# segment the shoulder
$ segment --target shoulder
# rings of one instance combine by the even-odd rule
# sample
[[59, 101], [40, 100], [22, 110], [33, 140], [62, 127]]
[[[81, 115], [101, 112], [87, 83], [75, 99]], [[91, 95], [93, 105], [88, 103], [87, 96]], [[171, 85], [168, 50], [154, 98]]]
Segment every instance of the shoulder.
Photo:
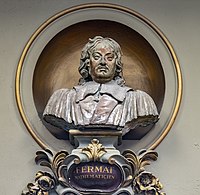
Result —
[[152, 98], [151, 97], [149, 94], [144, 91], [140, 90], [129, 90], [128, 93], [135, 96], [139, 97], [150, 98], [148, 97]]
[[127, 95], [127, 100], [133, 102], [135, 103], [133, 104], [137, 104], [140, 107], [149, 107], [149, 106], [154, 108], [155, 107], [156, 107], [155, 103], [152, 97], [147, 93], [143, 91], [139, 90], [132, 90], [134, 91], [129, 91]]
[[63, 101], [63, 99], [65, 99], [69, 97], [74, 96], [75, 92], [76, 91], [72, 89], [62, 88], [63, 89], [59, 89], [54, 92], [51, 96], [48, 101], [48, 105], [49, 103], [51, 104], [57, 102]]
[[60, 89], [59, 89], [55, 91], [54, 92], [52, 95], [53, 96], [58, 96], [63, 95], [66, 94], [64, 95], [75, 92], [75, 90], [74, 89], [62, 88]]
[[154, 103], [153, 99], [152, 98], [149, 94], [144, 91], [138, 90], [135, 91], [137, 97], [140, 99], [141, 99], [147, 102], [152, 103], [153, 102]]

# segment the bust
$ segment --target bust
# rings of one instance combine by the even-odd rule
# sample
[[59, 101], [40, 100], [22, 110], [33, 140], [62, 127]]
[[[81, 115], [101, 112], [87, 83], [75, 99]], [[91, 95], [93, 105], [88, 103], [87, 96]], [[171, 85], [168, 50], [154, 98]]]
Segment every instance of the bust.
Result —
[[138, 126], [145, 126], [157, 122], [159, 115], [155, 104], [153, 100], [146, 92], [139, 90], [135, 90], [125, 85], [125, 81], [122, 75], [122, 71], [123, 71], [121, 59], [122, 53], [119, 44], [111, 38], [105, 38], [100, 36], [96, 36], [87, 43], [82, 50], [79, 69], [81, 77], [77, 86], [75, 86], [71, 89], [60, 89], [54, 92], [47, 104], [43, 113], [44, 120], [49, 123], [64, 130], [77, 129], [81, 130], [88, 129], [104, 129], [122, 130], [123, 135], [124, 134]]

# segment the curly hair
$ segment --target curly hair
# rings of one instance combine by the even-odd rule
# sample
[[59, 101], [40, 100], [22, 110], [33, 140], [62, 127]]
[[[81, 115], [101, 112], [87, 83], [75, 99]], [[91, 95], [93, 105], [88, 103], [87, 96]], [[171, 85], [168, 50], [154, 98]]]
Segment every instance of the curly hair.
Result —
[[79, 68], [78, 69], [81, 76], [82, 76], [79, 81], [79, 85], [81, 85], [85, 83], [85, 82], [92, 81], [92, 78], [90, 74], [89, 75], [90, 56], [95, 48], [98, 44], [104, 41], [109, 44], [109, 46], [113, 49], [116, 56], [116, 67], [115, 74], [113, 80], [114, 80], [120, 85], [124, 85], [125, 82], [122, 75], [123, 63], [122, 65], [121, 59], [122, 53], [120, 45], [114, 40], [110, 38], [107, 37], [105, 38], [101, 36], [96, 36], [92, 39], [90, 38], [88, 43], [86, 44], [82, 50], [81, 55]]

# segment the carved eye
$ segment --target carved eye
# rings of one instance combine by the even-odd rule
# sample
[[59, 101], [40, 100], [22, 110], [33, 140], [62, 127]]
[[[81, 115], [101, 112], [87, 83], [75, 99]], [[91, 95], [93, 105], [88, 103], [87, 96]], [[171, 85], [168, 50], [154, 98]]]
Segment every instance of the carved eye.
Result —
[[93, 58], [96, 60], [100, 59], [101, 56], [98, 54], [93, 54]]
[[112, 61], [114, 58], [113, 54], [112, 56], [108, 56], [107, 59], [108, 61]]
[[107, 59], [108, 61], [112, 61], [113, 59], [113, 57], [108, 57]]

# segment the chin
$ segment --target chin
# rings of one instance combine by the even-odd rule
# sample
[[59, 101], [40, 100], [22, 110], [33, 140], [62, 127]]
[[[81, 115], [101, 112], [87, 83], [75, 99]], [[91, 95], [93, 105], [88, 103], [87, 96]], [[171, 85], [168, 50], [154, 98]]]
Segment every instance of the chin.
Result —
[[113, 79], [102, 77], [104, 78], [100, 77], [102, 78], [96, 78], [93, 80], [99, 83], [105, 83], [111, 81]]

